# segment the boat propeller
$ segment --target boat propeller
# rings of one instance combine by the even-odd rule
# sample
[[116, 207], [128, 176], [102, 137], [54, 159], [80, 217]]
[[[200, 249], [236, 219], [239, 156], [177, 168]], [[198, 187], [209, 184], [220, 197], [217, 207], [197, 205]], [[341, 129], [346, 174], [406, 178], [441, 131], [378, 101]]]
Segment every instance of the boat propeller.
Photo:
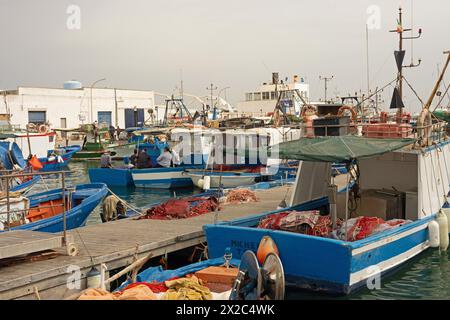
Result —
[[285, 293], [285, 282], [283, 266], [278, 256], [274, 253], [268, 254], [264, 262], [262, 267], [260, 267], [256, 255], [251, 251], [246, 251], [243, 255], [239, 266], [238, 275], [233, 285], [229, 300], [283, 300]]

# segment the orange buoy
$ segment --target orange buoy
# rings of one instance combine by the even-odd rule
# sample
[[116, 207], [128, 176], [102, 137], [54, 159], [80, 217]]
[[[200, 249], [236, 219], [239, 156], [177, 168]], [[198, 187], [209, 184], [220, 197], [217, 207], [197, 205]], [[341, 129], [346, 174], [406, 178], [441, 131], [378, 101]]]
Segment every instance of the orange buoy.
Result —
[[279, 252], [277, 247], [275, 243], [272, 238], [268, 236], [264, 236], [261, 240], [257, 250], [257, 258], [261, 266], [264, 262], [267, 256], [271, 253], [273, 253], [279, 256]]
[[43, 168], [43, 165], [42, 164], [35, 155], [29, 160], [29, 163], [32, 167], [34, 170], [39, 170]]

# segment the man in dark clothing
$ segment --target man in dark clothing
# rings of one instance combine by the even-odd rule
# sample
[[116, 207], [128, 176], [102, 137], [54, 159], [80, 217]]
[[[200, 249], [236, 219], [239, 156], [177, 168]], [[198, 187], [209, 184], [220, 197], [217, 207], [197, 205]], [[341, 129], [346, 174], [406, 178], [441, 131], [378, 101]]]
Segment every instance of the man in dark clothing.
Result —
[[106, 151], [101, 157], [101, 168], [112, 168], [112, 163], [111, 158], [110, 151]]
[[151, 168], [152, 166], [152, 162], [150, 157], [147, 152], [147, 149], [143, 149], [139, 154], [137, 160], [137, 167], [141, 169], [144, 168]]
[[114, 142], [115, 140], [115, 131], [116, 131], [114, 126], [110, 125], [109, 127], [110, 143]]
[[138, 154], [138, 149], [134, 149], [133, 155], [130, 156], [129, 161], [130, 159], [130, 164], [132, 164], [135, 168], [137, 164]]

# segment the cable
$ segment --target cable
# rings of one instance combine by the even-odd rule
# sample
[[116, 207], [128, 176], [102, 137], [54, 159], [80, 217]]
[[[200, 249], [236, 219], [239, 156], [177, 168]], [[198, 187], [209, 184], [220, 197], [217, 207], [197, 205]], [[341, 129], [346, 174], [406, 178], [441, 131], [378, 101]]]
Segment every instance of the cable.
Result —
[[423, 108], [424, 104], [424, 103], [417, 93], [412, 86], [404, 76], [402, 76], [402, 79], [405, 80], [405, 81], [409, 87], [421, 103]]

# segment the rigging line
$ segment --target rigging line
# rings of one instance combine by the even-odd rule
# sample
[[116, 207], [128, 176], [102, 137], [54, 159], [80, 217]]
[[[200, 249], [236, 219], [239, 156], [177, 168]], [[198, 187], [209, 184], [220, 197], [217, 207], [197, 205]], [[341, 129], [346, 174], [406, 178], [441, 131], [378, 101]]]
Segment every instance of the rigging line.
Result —
[[412, 91], [421, 103], [423, 108], [424, 104], [424, 103], [420, 97], [412, 86], [404, 76], [402, 76], [403, 80], [405, 80], [405, 82], [406, 82], [408, 86]]
[[[439, 107], [446, 95], [448, 95], [449, 87], [450, 89], [450, 84], [449, 84], [446, 89], [444, 93], [440, 99], [438, 103], [435, 107], [433, 111], [434, 111]], [[450, 97], [449, 95], [449, 99], [450, 101]]]
[[386, 88], [391, 85], [399, 79], [396, 78], [390, 82], [370, 95], [364, 99], [359, 102], [356, 106], [357, 107], [361, 106], [363, 102], [364, 102], [370, 99], [375, 95], [382, 91]]
[[444, 152], [442, 148], [440, 148], [436, 143], [436, 148], [437, 162], [440, 176], [442, 189], [443, 189], [443, 195], [445, 199], [447, 195], [445, 191], [443, 175], [442, 170], [441, 161], [439, 155], [439, 153]]

